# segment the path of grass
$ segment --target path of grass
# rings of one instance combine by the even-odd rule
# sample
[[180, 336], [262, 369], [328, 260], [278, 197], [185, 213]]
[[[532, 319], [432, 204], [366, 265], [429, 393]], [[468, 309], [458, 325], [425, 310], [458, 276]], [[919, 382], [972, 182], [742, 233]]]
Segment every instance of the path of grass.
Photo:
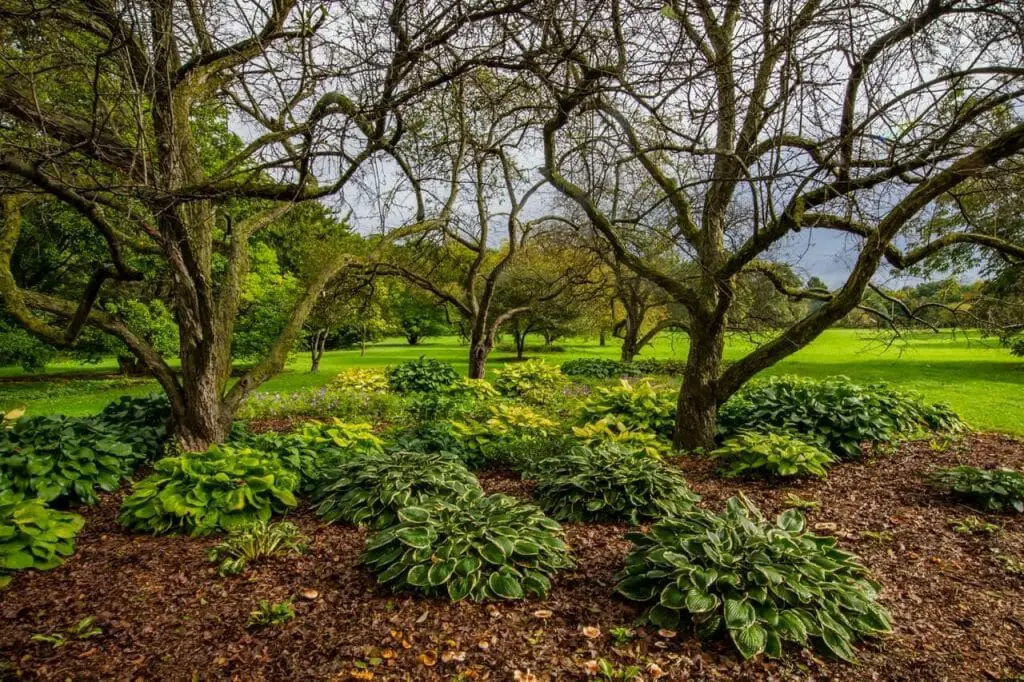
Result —
[[[791, 373], [815, 377], [843, 374], [862, 382], [885, 381], [900, 387], [919, 391], [932, 401], [947, 401], [977, 428], [1024, 434], [1024, 406], [1021, 399], [1024, 382], [1024, 362], [999, 346], [975, 336], [918, 333], [904, 343], [886, 348], [867, 334], [851, 330], [829, 330], [814, 343], [767, 371], [766, 375]], [[88, 375], [111, 371], [112, 363], [91, 368], [69, 363], [49, 368], [53, 373], [83, 370], [82, 379], [0, 385], [0, 410], [26, 404], [30, 414], [59, 413], [78, 415], [94, 413], [115, 397], [126, 393], [141, 394], [156, 389], [155, 382], [98, 381]], [[369, 347], [363, 357], [358, 350], [327, 352], [317, 375], [307, 373], [308, 357], [296, 354], [286, 371], [265, 384], [262, 390], [288, 392], [321, 385], [342, 369], [354, 367], [382, 367], [425, 355], [449, 361], [465, 372], [467, 349], [454, 338], [444, 338], [412, 347], [395, 338]], [[562, 344], [566, 352], [543, 355], [551, 362], [558, 363], [576, 357], [617, 357], [618, 346], [600, 347], [595, 340], [577, 340]], [[662, 358], [685, 358], [687, 341], [684, 335], [665, 335], [645, 355]], [[728, 345], [726, 358], [740, 358], [748, 344], [738, 337]], [[496, 351], [488, 365], [491, 370], [513, 359], [512, 355]], [[16, 368], [1, 368], [0, 377], [18, 374]]]

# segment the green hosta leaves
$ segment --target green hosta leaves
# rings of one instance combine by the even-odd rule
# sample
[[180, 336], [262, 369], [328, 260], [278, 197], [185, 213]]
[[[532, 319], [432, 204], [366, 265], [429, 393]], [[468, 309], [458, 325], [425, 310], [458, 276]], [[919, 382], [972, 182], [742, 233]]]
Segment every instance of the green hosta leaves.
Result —
[[591, 447], [596, 447], [606, 443], [615, 443], [627, 448], [644, 452], [647, 456], [657, 459], [671, 454], [672, 450], [671, 444], [663, 438], [651, 432], [631, 429], [622, 422], [608, 416], [591, 424], [572, 427], [573, 435], [581, 444]]
[[219, 563], [219, 572], [221, 576], [236, 575], [243, 572], [252, 564], [268, 557], [305, 553], [307, 547], [308, 539], [300, 533], [298, 528], [290, 522], [269, 523], [261, 521], [245, 527], [234, 529], [225, 540], [212, 548], [208, 553], [208, 560]]
[[122, 479], [130, 475], [145, 456], [124, 442], [121, 434], [95, 418], [75, 418], [60, 416], [39, 416], [19, 419], [8, 429], [0, 430], [0, 485], [49, 502], [94, 504], [97, 500], [97, 491], [113, 491], [119, 486]]
[[580, 419], [584, 423], [590, 423], [606, 418], [622, 423], [629, 429], [657, 434], [666, 439], [671, 438], [675, 424], [676, 397], [674, 392], [658, 390], [647, 380], [641, 380], [634, 385], [623, 378], [618, 386], [597, 389], [583, 405]]
[[781, 433], [747, 431], [727, 439], [720, 448], [711, 452], [710, 456], [723, 462], [723, 475], [732, 476], [765, 474], [784, 477], [793, 476], [805, 476], [826, 477], [828, 468], [836, 459], [820, 447], [795, 436]]
[[1009, 511], [1024, 512], [1024, 473], [1010, 469], [1002, 468], [987, 470], [969, 466], [959, 466], [953, 468], [938, 470], [931, 475], [932, 482], [937, 485], [987, 511]]
[[709, 637], [725, 631], [745, 658], [762, 653], [770, 657], [781, 657], [784, 641], [804, 645], [812, 642], [846, 660], [854, 659], [853, 643], [859, 638], [889, 633], [889, 614], [875, 602], [878, 587], [867, 579], [865, 570], [855, 557], [836, 548], [833, 539], [805, 533], [802, 514], [789, 509], [772, 524], [765, 520], [753, 505], [742, 496], [730, 499], [721, 515], [692, 506], [677, 517], [656, 522], [647, 533], [628, 535], [636, 548], [627, 556], [625, 570], [615, 590], [624, 597], [650, 605], [644, 617], [656, 626], [670, 628], [689, 623], [700, 636]]
[[524, 362], [506, 365], [500, 369], [494, 371], [493, 387], [502, 395], [507, 397], [520, 398], [542, 402], [549, 399], [566, 381], [565, 377], [558, 366], [549, 365], [542, 360], [531, 360]]
[[149, 459], [157, 457], [163, 453], [167, 442], [167, 427], [170, 417], [170, 402], [165, 394], [152, 394], [147, 396], [123, 396], [107, 405], [97, 416], [97, 420], [118, 434], [120, 441], [131, 446], [133, 450]]
[[572, 566], [560, 526], [535, 507], [502, 495], [485, 496], [477, 489], [455, 501], [434, 498], [425, 500], [418, 506], [401, 509], [394, 524], [369, 537], [363, 559], [380, 581], [398, 589], [413, 589], [429, 595], [447, 594], [452, 600], [470, 599], [476, 601], [522, 598], [527, 595], [544, 597], [550, 588], [550, 577], [556, 570]]
[[397, 451], [385, 453], [359, 453], [338, 464], [325, 478], [324, 484], [316, 491], [317, 513], [327, 521], [342, 521], [379, 528], [395, 523], [398, 510], [409, 505], [416, 505], [426, 498], [439, 496], [453, 498], [458, 498], [479, 490], [478, 482], [459, 460], [444, 453], [429, 454], [414, 452]]
[[154, 473], [134, 485], [132, 494], [124, 499], [118, 521], [125, 526], [154, 533], [181, 532], [198, 535], [234, 529], [269, 520], [273, 514], [285, 512], [297, 504], [293, 493], [299, 482], [295, 473], [283, 465], [276, 456], [253, 450], [225, 445], [212, 447], [207, 453], [192, 453], [161, 459], [154, 464]]
[[727, 437], [746, 430], [761, 431], [782, 430], [813, 439], [820, 439], [831, 452], [841, 457], [859, 457], [861, 442], [877, 443], [888, 442], [921, 430], [960, 432], [967, 430], [967, 426], [946, 406], [927, 404], [917, 393], [897, 391], [883, 384], [861, 386], [841, 376], [820, 380], [786, 376], [753, 383], [735, 395], [720, 408], [718, 423], [719, 432]]
[[451, 422], [450, 432], [458, 444], [458, 453], [467, 465], [473, 467], [485, 464], [493, 459], [503, 459], [508, 450], [547, 440], [559, 430], [556, 423], [527, 406], [501, 403], [487, 406], [487, 412], [482, 418], [461, 422]]
[[545, 460], [544, 466], [536, 470], [538, 484], [534, 495], [541, 506], [554, 518], [566, 521], [601, 520], [628, 520], [636, 524], [642, 519], [676, 515], [689, 508], [698, 498], [689, 488], [678, 470], [635, 450], [611, 443], [594, 448], [579, 446], [572, 448], [562, 456]]
[[84, 520], [76, 514], [49, 509], [39, 499], [26, 499], [22, 493], [3, 491], [0, 495], [0, 589], [8, 584], [14, 571], [29, 569], [46, 570], [60, 565], [74, 550], [74, 539], [84, 524]]
[[387, 379], [390, 388], [397, 393], [403, 394], [416, 393], [438, 393], [448, 391], [457, 385], [461, 383], [461, 377], [450, 364], [435, 359], [421, 358], [417, 360], [406, 362], [390, 368], [386, 371]]

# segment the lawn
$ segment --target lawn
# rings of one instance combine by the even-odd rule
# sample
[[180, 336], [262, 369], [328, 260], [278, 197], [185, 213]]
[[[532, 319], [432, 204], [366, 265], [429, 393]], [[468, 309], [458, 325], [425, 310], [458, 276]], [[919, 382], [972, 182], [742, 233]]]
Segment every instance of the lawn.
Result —
[[[764, 374], [796, 374], [813, 377], [843, 374], [862, 382], [885, 381], [903, 388], [917, 390], [930, 400], [948, 402], [971, 424], [981, 429], [1024, 435], [1024, 410], [1019, 399], [1024, 378], [1024, 362], [994, 342], [974, 334], [952, 333], [918, 333], [888, 347], [869, 332], [839, 329], [826, 332], [817, 341], [770, 369]], [[81, 373], [81, 378], [0, 384], [0, 410], [25, 405], [31, 414], [62, 413], [79, 416], [97, 412], [109, 401], [123, 394], [142, 394], [156, 389], [155, 381], [99, 380], [96, 375], [115, 371], [113, 361], [90, 366], [73, 363], [55, 364], [48, 369], [52, 373]], [[342, 369], [356, 367], [384, 367], [424, 355], [452, 362], [461, 371], [466, 371], [467, 348], [452, 336], [411, 347], [398, 338], [371, 345], [363, 356], [358, 349], [328, 352], [322, 360], [320, 374], [309, 374], [306, 354], [296, 354], [283, 373], [266, 383], [262, 390], [289, 392], [321, 385]], [[601, 347], [595, 339], [561, 342], [564, 352], [544, 354], [549, 362], [560, 363], [575, 357], [618, 357], [617, 343]], [[662, 358], [685, 358], [688, 343], [685, 335], [663, 335], [644, 355]], [[726, 359], [740, 358], [750, 342], [737, 336], [727, 346]], [[489, 363], [490, 370], [515, 359], [510, 353], [495, 351]], [[16, 376], [22, 373], [16, 368], [1, 368], [0, 376]]]

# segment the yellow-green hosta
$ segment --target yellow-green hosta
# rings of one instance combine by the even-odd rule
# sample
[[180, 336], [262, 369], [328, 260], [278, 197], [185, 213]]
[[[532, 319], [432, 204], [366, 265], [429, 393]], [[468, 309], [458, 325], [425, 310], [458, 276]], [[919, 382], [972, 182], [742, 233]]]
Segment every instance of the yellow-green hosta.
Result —
[[668, 442], [653, 433], [631, 429], [622, 422], [612, 417], [606, 417], [594, 422], [580, 426], [574, 426], [572, 430], [575, 437], [584, 445], [593, 447], [610, 442], [619, 444], [644, 453], [657, 460], [672, 453], [672, 447]]

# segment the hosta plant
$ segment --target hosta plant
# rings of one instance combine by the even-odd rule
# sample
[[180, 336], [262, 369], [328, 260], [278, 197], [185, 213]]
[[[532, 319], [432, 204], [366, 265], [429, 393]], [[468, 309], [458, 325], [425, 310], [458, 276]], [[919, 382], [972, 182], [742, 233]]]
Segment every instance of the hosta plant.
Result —
[[451, 422], [452, 433], [461, 446], [458, 453], [471, 468], [476, 468], [501, 457], [502, 450], [519, 441], [533, 441], [546, 439], [558, 431], [559, 427], [554, 421], [540, 414], [528, 406], [501, 403], [488, 406], [486, 414], [479, 419], [463, 422]]
[[377, 576], [379, 581], [396, 589], [409, 589], [431, 595], [446, 595], [454, 601], [467, 598], [473, 601], [518, 599], [528, 595], [544, 598], [550, 587], [550, 578], [556, 571], [573, 565], [560, 526], [535, 507], [504, 495], [483, 496], [479, 491], [456, 502], [435, 499], [400, 509], [396, 523], [369, 537], [363, 561]]
[[150, 459], [163, 455], [168, 439], [167, 428], [170, 417], [170, 402], [165, 394], [152, 394], [138, 397], [123, 396], [109, 403], [96, 417], [99, 422], [119, 434], [119, 439], [132, 447], [134, 451]]
[[493, 387], [501, 394], [507, 397], [528, 399], [538, 401], [543, 401], [551, 397], [558, 388], [565, 383], [565, 378], [558, 366], [548, 364], [542, 360], [531, 360], [524, 362], [507, 364], [500, 369], [494, 371]]
[[120, 434], [103, 425], [94, 418], [76, 418], [60, 416], [39, 416], [18, 418], [9, 429], [0, 430], [0, 484], [46, 501], [67, 504], [94, 504], [97, 500], [97, 491], [113, 491], [141, 460], [142, 456], [121, 440]]
[[208, 557], [210, 561], [218, 564], [218, 573], [222, 576], [238, 575], [258, 561], [270, 557], [302, 554], [307, 550], [308, 540], [293, 523], [287, 522], [268, 523], [264, 521], [258, 521], [253, 524], [232, 530], [226, 539], [209, 550]]
[[750, 475], [767, 475], [784, 477], [795, 476], [811, 476], [823, 478], [827, 475], [827, 469], [835, 460], [834, 456], [820, 446], [806, 440], [784, 433], [745, 431], [725, 440], [719, 448], [711, 452], [710, 456], [722, 463], [722, 473], [727, 476]]
[[350, 390], [366, 392], [386, 392], [389, 388], [388, 379], [384, 372], [378, 369], [357, 369], [353, 368], [342, 371], [333, 378], [330, 383], [331, 387], [340, 390]]
[[606, 417], [595, 422], [581, 426], [571, 428], [575, 437], [582, 445], [594, 447], [607, 443], [615, 443], [634, 450], [641, 451], [655, 459], [659, 459], [672, 453], [672, 447], [666, 440], [650, 432], [630, 429], [625, 424], [610, 417]]
[[627, 363], [607, 358], [578, 358], [561, 363], [561, 372], [567, 376], [602, 379], [615, 378], [628, 375]]
[[247, 625], [251, 628], [258, 628], [282, 625], [295, 618], [295, 612], [292, 598], [282, 602], [272, 603], [267, 600], [260, 600], [256, 608], [251, 611]]
[[643, 431], [657, 434], [665, 438], [672, 438], [675, 422], [676, 397], [673, 392], [657, 390], [647, 379], [633, 384], [623, 379], [616, 387], [599, 387], [583, 404], [581, 417], [582, 423], [590, 423], [608, 417], [620, 422], [632, 430]]
[[82, 517], [76, 514], [49, 509], [38, 499], [25, 497], [23, 493], [8, 491], [0, 491], [0, 588], [5, 587], [11, 581], [14, 571], [29, 569], [48, 570], [60, 565], [74, 550], [74, 539], [85, 523]]
[[386, 374], [389, 386], [394, 391], [401, 394], [418, 393], [433, 393], [449, 391], [461, 382], [461, 378], [457, 371], [449, 363], [422, 357], [417, 360], [405, 362], [387, 369]]
[[273, 515], [288, 511], [297, 504], [293, 493], [299, 484], [298, 476], [274, 455], [254, 450], [228, 445], [212, 446], [206, 453], [189, 453], [157, 460], [153, 473], [135, 485], [131, 494], [124, 499], [118, 521], [129, 528], [156, 534], [178, 532], [199, 536], [268, 521]]
[[425, 453], [401, 451], [391, 451], [384, 454], [364, 454], [351, 457], [340, 464], [314, 495], [318, 503], [317, 513], [328, 522], [341, 521], [378, 528], [394, 523], [397, 511], [404, 506], [418, 504], [428, 497], [460, 498], [479, 489], [479, 483], [458, 459], [445, 453]]
[[945, 405], [928, 405], [917, 394], [900, 392], [882, 384], [861, 386], [841, 376], [820, 380], [786, 376], [757, 382], [743, 389], [721, 407], [718, 419], [718, 432], [727, 437], [744, 430], [784, 430], [821, 439], [829, 450], [840, 457], [855, 457], [861, 454], [861, 443], [885, 443], [921, 430], [947, 429], [956, 432], [967, 428]]
[[535, 498], [543, 509], [555, 519], [567, 521], [610, 520], [627, 520], [635, 524], [641, 520], [679, 514], [690, 508], [699, 498], [690, 490], [683, 476], [677, 469], [652, 458], [642, 452], [611, 443], [592, 448], [576, 445], [560, 456], [546, 459], [535, 472], [537, 483]]
[[677, 517], [656, 522], [647, 532], [628, 535], [635, 547], [626, 558], [625, 572], [615, 590], [626, 598], [649, 605], [643, 617], [658, 628], [692, 627], [704, 638], [726, 632], [745, 659], [763, 653], [772, 658], [781, 658], [786, 641], [802, 646], [816, 644], [846, 661], [855, 660], [854, 645], [859, 638], [890, 633], [889, 613], [876, 602], [878, 588], [856, 557], [837, 548], [835, 539], [805, 532], [803, 515], [793, 508], [782, 513], [773, 525], [743, 496], [731, 498], [721, 515], [694, 506]]
[[1006, 468], [984, 469], [968, 466], [959, 466], [932, 472], [931, 479], [933, 483], [972, 504], [986, 511], [1014, 511], [1024, 514], [1024, 473]]

